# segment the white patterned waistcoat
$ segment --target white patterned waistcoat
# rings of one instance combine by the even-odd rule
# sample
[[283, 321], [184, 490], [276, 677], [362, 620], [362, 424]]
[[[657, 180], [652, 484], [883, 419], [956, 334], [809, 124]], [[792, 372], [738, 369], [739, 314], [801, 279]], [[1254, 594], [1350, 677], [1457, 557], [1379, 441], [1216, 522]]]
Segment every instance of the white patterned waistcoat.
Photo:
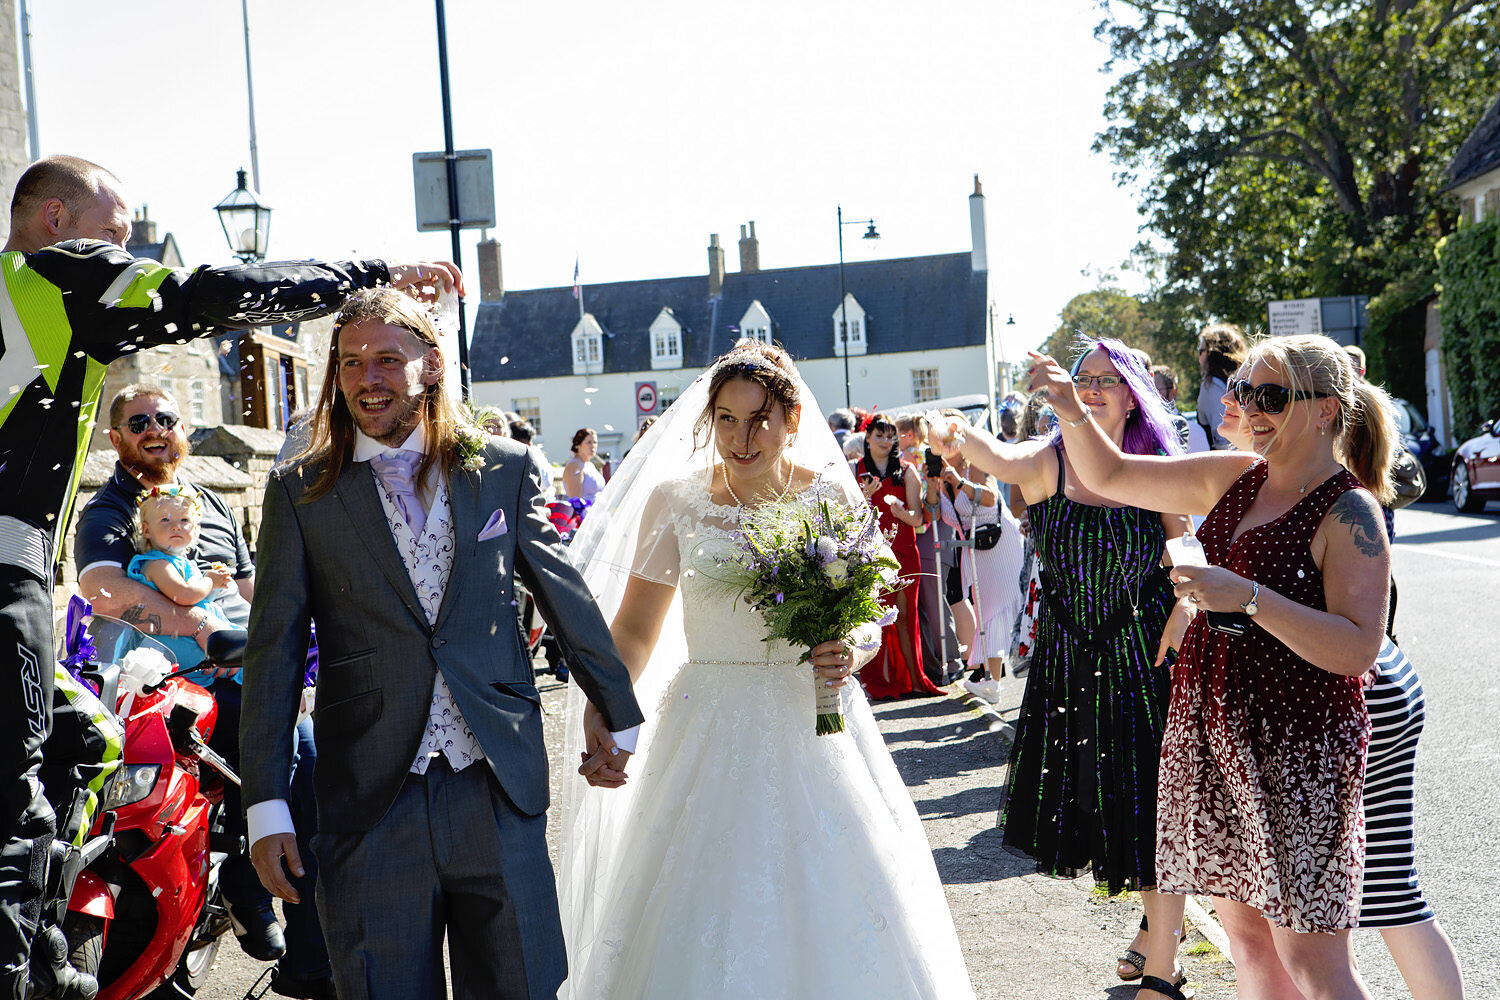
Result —
[[[437, 619], [451, 571], [455, 546], [455, 539], [447, 483], [438, 482], [424, 528], [415, 534], [379, 476], [372, 471], [380, 499], [394, 539], [429, 625]], [[484, 754], [458, 707], [440, 670], [436, 674], [426, 729], [410, 771], [424, 775], [433, 757], [444, 753], [455, 772], [482, 758]]]

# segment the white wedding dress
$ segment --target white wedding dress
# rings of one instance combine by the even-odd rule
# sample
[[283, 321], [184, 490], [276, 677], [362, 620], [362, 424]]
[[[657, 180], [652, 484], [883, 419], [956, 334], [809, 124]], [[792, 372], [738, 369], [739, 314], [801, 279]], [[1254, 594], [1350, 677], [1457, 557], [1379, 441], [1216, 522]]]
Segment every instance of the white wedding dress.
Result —
[[[814, 674], [788, 643], [764, 641], [765, 624], [722, 580], [721, 558], [733, 555], [737, 509], [710, 502], [708, 469], [658, 486], [631, 572], [651, 580], [675, 580], [680, 588], [681, 621], [664, 625], [686, 636], [686, 656], [655, 705], [646, 704], [645, 768], [630, 766], [629, 800], [610, 800], [611, 791], [591, 790], [605, 806], [625, 802], [612, 821], [571, 824], [564, 850], [560, 893], [572, 972], [560, 995], [571, 1000], [684, 1000], [781, 998], [939, 1000], [974, 997], [940, 881], [917, 814], [857, 683], [844, 688], [845, 733], [815, 736]], [[811, 489], [842, 500], [837, 485], [820, 479]]]

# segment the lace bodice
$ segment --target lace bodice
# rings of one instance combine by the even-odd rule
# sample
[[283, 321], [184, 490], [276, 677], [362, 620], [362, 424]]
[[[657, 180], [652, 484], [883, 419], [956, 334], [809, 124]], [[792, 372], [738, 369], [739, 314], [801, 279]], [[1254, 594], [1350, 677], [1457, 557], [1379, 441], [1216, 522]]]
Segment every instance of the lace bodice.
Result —
[[[661, 484], [645, 513], [632, 574], [655, 582], [672, 583], [682, 588], [684, 628], [690, 661], [701, 663], [774, 663], [795, 661], [802, 653], [783, 641], [765, 642], [766, 628], [762, 615], [740, 600], [734, 562], [738, 554], [738, 507], [714, 503], [709, 492], [712, 470], [704, 470]], [[820, 476], [802, 494], [844, 501], [844, 495], [837, 485]]]

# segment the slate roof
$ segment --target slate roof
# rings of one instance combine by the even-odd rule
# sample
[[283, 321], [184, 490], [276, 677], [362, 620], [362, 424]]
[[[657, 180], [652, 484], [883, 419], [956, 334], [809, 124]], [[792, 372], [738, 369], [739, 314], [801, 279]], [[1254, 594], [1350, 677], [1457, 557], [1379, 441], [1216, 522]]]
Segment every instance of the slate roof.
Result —
[[[249, 489], [255, 485], [255, 480], [248, 474], [232, 466], [222, 458], [209, 456], [189, 455], [184, 459], [178, 473], [182, 479], [214, 489]], [[86, 492], [96, 488], [112, 475], [118, 458], [117, 453], [112, 449], [95, 449], [88, 453], [83, 464], [80, 481]]]
[[1448, 190], [1500, 166], [1500, 97], [1493, 103], [1455, 155], [1446, 172], [1449, 179]]
[[[704, 368], [738, 338], [737, 323], [757, 298], [773, 320], [772, 336], [798, 360], [834, 357], [832, 316], [840, 301], [838, 265], [832, 264], [725, 274], [721, 297], [709, 298], [707, 275], [589, 285], [583, 288], [584, 305], [605, 329], [604, 372], [650, 371], [649, 327], [665, 305], [683, 327], [684, 369]], [[845, 264], [846, 288], [866, 311], [868, 355], [984, 344], [988, 287], [985, 272], [972, 272], [970, 252]], [[578, 321], [578, 302], [567, 287], [506, 292], [502, 301], [479, 304], [469, 352], [474, 381], [551, 377], [572, 374], [571, 334]]]
[[202, 456], [213, 456], [236, 455], [248, 452], [263, 455], [275, 456], [282, 446], [286, 435], [281, 431], [241, 424], [225, 424], [212, 427], [194, 429], [191, 439], [194, 454]]

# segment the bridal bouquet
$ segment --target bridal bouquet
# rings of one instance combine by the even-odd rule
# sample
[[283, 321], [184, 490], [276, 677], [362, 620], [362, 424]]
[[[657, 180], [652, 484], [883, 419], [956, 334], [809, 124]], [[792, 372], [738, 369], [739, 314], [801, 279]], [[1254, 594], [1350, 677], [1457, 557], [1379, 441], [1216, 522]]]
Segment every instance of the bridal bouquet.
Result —
[[[896, 577], [898, 565], [885, 546], [875, 511], [866, 503], [854, 510], [821, 498], [791, 498], [744, 511], [741, 527], [743, 552], [741, 564], [749, 574], [741, 596], [763, 615], [768, 628], [767, 641], [779, 639], [807, 649], [798, 663], [810, 660], [811, 648], [871, 623], [883, 626], [894, 620], [895, 612], [882, 607], [879, 598], [903, 586]], [[826, 735], [844, 730], [839, 691], [816, 679], [817, 735]]]

